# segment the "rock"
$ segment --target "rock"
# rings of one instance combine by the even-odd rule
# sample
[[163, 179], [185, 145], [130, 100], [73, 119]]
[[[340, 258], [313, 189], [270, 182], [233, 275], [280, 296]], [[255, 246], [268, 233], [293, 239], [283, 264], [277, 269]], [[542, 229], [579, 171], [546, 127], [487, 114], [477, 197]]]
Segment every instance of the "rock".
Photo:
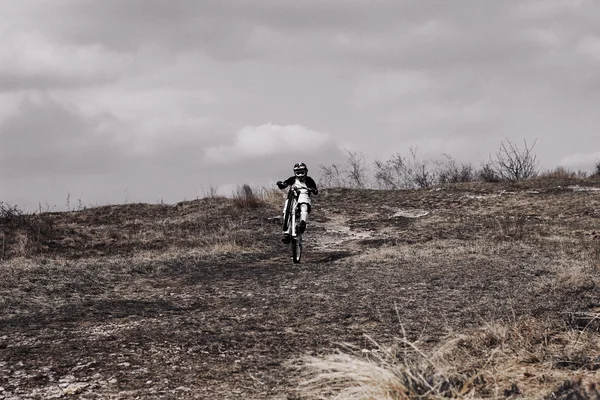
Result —
[[75, 382], [77, 383], [72, 383], [64, 389], [63, 390], [64, 394], [67, 395], [73, 395], [81, 393], [88, 385], [87, 383], [79, 383]]

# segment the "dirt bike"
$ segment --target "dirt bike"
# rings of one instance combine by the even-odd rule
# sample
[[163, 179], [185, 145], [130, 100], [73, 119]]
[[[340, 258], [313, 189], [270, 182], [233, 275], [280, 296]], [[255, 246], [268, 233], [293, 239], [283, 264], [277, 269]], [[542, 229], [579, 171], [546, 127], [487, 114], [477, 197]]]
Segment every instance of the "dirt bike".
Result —
[[292, 185], [288, 191], [287, 204], [284, 215], [283, 226], [283, 230], [287, 232], [289, 227], [290, 240], [292, 251], [292, 258], [294, 263], [300, 263], [302, 252], [302, 235], [299, 228], [300, 214], [300, 208], [298, 202], [300, 191], [301, 190]]

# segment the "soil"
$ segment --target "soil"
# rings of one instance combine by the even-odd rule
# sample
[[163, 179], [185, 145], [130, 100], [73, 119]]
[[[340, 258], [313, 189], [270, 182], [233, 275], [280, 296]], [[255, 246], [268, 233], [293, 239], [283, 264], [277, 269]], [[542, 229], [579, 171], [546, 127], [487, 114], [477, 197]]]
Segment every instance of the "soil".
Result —
[[[270, 204], [239, 210], [239, 220], [207, 206], [231, 199], [198, 200], [177, 205], [122, 205], [49, 215], [55, 226], [39, 253], [2, 261], [0, 272], [13, 279], [2, 285], [3, 307], [0, 317], [0, 400], [65, 398], [96, 399], [300, 399], [293, 360], [304, 354], [328, 354], [346, 343], [369, 350], [375, 342], [388, 344], [403, 335], [426, 346], [435, 344], [449, 333], [480, 326], [488, 322], [533, 317], [559, 325], [568, 324], [571, 314], [597, 306], [600, 289], [591, 283], [555, 284], [558, 242], [563, 255], [570, 247], [559, 243], [578, 243], [575, 256], [585, 253], [594, 264], [600, 247], [600, 194], [597, 181], [576, 188], [572, 182], [533, 183], [517, 185], [474, 184], [415, 191], [389, 191], [334, 189], [324, 190], [315, 200], [304, 242], [305, 251], [301, 264], [292, 264], [290, 247], [279, 242], [278, 205]], [[230, 251], [198, 253], [193, 245], [183, 245], [184, 238], [167, 237], [129, 246], [120, 235], [111, 242], [98, 235], [110, 222], [119, 232], [142, 232], [160, 217], [175, 221], [182, 211], [193, 208], [201, 223], [233, 221], [236, 228], [250, 233]], [[154, 254], [145, 259], [135, 258], [143, 251]], [[454, 248], [471, 249], [456, 255]], [[233, 239], [223, 235], [221, 245]]]

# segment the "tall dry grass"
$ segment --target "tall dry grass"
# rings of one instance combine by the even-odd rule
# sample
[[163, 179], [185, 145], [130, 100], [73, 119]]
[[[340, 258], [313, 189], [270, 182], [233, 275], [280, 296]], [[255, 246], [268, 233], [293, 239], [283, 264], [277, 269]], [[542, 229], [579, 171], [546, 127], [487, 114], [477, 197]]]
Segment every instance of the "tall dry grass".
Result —
[[567, 179], [584, 179], [588, 176], [588, 172], [580, 170], [576, 171], [560, 166], [554, 169], [543, 172], [538, 175], [539, 178]]
[[418, 344], [399, 337], [393, 346], [386, 348], [375, 343], [371, 349], [359, 349], [347, 346], [337, 353], [321, 356], [306, 356], [297, 361], [296, 367], [299, 372], [299, 392], [307, 398], [347, 400], [397, 400], [421, 398], [433, 399], [450, 398], [549, 398], [594, 399], [600, 398], [596, 383], [600, 381], [600, 339], [596, 331], [553, 328], [535, 319], [525, 319], [506, 323], [490, 323], [482, 328], [448, 336], [434, 348], [422, 351]]
[[248, 184], [244, 184], [239, 186], [233, 196], [233, 201], [236, 206], [240, 208], [257, 208], [266, 206], [277, 207], [281, 207], [283, 203], [284, 199], [281, 191], [273, 188], [254, 188]]

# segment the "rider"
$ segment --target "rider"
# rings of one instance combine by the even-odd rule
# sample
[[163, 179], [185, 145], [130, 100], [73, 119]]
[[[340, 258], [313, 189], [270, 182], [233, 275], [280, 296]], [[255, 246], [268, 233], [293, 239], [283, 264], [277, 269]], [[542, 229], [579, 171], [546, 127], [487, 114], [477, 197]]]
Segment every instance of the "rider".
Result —
[[[307, 223], [308, 215], [311, 209], [311, 201], [310, 197], [311, 193], [316, 195], [318, 192], [315, 181], [311, 177], [307, 176], [308, 169], [304, 163], [300, 162], [294, 165], [294, 175], [284, 181], [278, 181], [277, 186], [282, 190], [289, 186], [292, 186], [300, 190], [298, 201], [300, 209], [300, 214], [299, 233], [303, 233], [305, 231]], [[284, 243], [290, 243], [290, 231], [291, 227], [288, 226], [288, 229], [283, 232], [282, 241]], [[286, 200], [283, 211], [285, 219], [285, 211], [287, 207], [287, 200]]]

